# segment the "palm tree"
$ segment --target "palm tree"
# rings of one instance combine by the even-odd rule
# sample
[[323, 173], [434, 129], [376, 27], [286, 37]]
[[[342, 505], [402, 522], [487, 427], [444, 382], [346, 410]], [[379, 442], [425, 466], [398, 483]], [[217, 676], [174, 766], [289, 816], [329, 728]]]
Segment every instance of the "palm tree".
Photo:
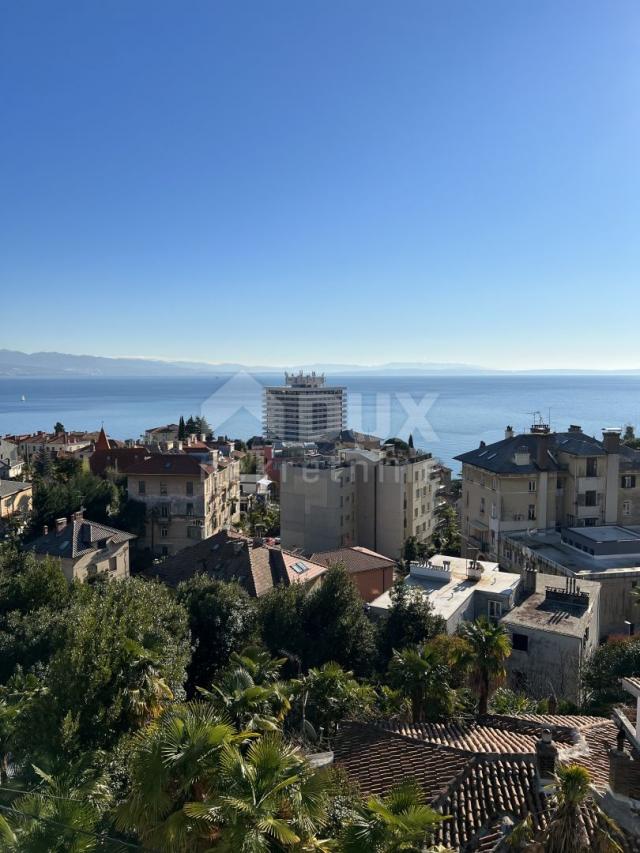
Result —
[[238, 728], [251, 731], [276, 731], [291, 708], [291, 700], [292, 688], [288, 683], [277, 680], [282, 666], [286, 659], [272, 659], [268, 653], [254, 647], [248, 647], [239, 655], [234, 652], [231, 656], [232, 667], [223, 672], [218, 683], [213, 685], [211, 691], [198, 687], [198, 691], [220, 711], [225, 713]]
[[173, 693], [161, 675], [158, 663], [158, 657], [152, 649], [147, 648], [132, 638], [126, 638], [123, 645], [125, 658], [124, 664], [129, 676], [129, 682], [124, 691], [126, 701], [134, 720], [137, 725], [145, 724], [159, 715], [166, 702], [173, 699]]
[[37, 787], [14, 800], [9, 810], [0, 815], [0, 839], [3, 843], [2, 850], [24, 853], [38, 853], [43, 850], [49, 853], [86, 853], [105, 849], [97, 833], [100, 822], [112, 798], [111, 789], [105, 776], [90, 765], [91, 756], [85, 756], [81, 761], [68, 768], [65, 773], [55, 777], [47, 774], [37, 767], [33, 768], [40, 780]]
[[560, 767], [556, 774], [556, 794], [557, 808], [553, 817], [543, 832], [539, 842], [544, 853], [585, 853], [592, 848], [601, 853], [622, 853], [622, 847], [618, 842], [620, 838], [620, 830], [600, 809], [594, 801], [588, 803], [593, 818], [590, 822], [595, 826], [593, 837], [589, 837], [583, 813], [590, 790], [591, 779], [588, 771], [582, 766], [574, 764]]
[[509, 636], [503, 625], [491, 623], [484, 615], [472, 623], [466, 623], [461, 626], [460, 633], [467, 643], [467, 647], [460, 652], [461, 662], [469, 667], [471, 684], [478, 696], [478, 714], [482, 716], [487, 714], [489, 700], [493, 692], [506, 678], [505, 662], [511, 653], [511, 645]]
[[329, 662], [320, 667], [309, 670], [308, 674], [293, 684], [298, 695], [302, 712], [303, 728], [311, 723], [316, 733], [321, 729], [329, 736], [333, 735], [340, 721], [347, 718], [361, 718], [369, 713], [375, 700], [375, 691], [370, 686], [361, 684], [353, 677], [353, 672], [344, 670], [340, 665], [334, 662]]
[[329, 785], [324, 776], [311, 770], [296, 748], [286, 743], [280, 733], [270, 733], [251, 743], [245, 755], [235, 744], [226, 744], [220, 757], [218, 788], [220, 793], [204, 801], [187, 803], [184, 808], [185, 815], [206, 827], [216, 827], [218, 834], [215, 850], [221, 853], [266, 853], [270, 851], [319, 849], [320, 843], [316, 836], [326, 821]]
[[389, 674], [392, 685], [399, 689], [410, 699], [413, 721], [436, 720], [451, 715], [454, 705], [455, 693], [448, 684], [449, 670], [437, 649], [429, 644], [422, 647], [408, 648], [399, 652], [394, 650], [389, 669]]
[[184, 804], [206, 800], [218, 792], [218, 780], [221, 754], [225, 746], [245, 741], [250, 734], [236, 731], [227, 718], [219, 714], [210, 703], [191, 702], [166, 709], [144, 729], [134, 736], [130, 767], [131, 785], [129, 796], [116, 812], [116, 826], [122, 830], [135, 832], [143, 844], [179, 853], [209, 849], [217, 836], [217, 827], [192, 820], [183, 809]]
[[358, 809], [355, 819], [346, 826], [341, 838], [341, 850], [345, 853], [421, 853], [424, 849], [427, 838], [433, 833], [444, 817], [425, 804], [424, 792], [416, 782], [408, 781], [394, 788], [383, 798], [372, 797]]

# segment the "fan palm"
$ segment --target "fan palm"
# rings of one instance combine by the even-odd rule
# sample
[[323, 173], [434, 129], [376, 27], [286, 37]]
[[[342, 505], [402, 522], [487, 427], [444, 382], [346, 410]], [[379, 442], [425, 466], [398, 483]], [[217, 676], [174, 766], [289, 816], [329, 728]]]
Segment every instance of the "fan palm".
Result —
[[462, 624], [460, 634], [467, 643], [460, 653], [460, 662], [467, 665], [470, 671], [471, 684], [478, 696], [478, 712], [480, 716], [487, 715], [489, 700], [493, 692], [506, 678], [505, 663], [511, 653], [511, 645], [509, 636], [504, 626], [492, 623], [484, 616], [474, 622]]
[[129, 676], [129, 683], [125, 689], [125, 700], [137, 724], [144, 724], [158, 715], [167, 701], [173, 699], [173, 693], [160, 674], [157, 655], [151, 650], [131, 638], [127, 638], [124, 642], [125, 665]]
[[585, 853], [592, 848], [601, 853], [622, 853], [622, 848], [618, 842], [620, 832], [616, 825], [602, 812], [595, 802], [589, 803], [594, 830], [590, 839], [583, 813], [585, 802], [589, 796], [591, 779], [588, 771], [582, 766], [574, 764], [560, 767], [556, 774], [556, 792], [557, 808], [553, 817], [544, 831], [541, 840], [542, 849], [547, 853]]
[[394, 651], [389, 670], [390, 682], [410, 699], [413, 721], [436, 720], [449, 715], [453, 709], [455, 694], [448, 684], [449, 669], [442, 661], [440, 654], [430, 644], [422, 647], [404, 649], [400, 652]]
[[225, 744], [220, 758], [219, 775], [219, 794], [205, 801], [188, 803], [183, 807], [187, 816], [206, 826], [215, 826], [220, 831], [215, 849], [221, 853], [265, 853], [277, 850], [297, 850], [318, 848], [317, 834], [326, 821], [329, 785], [324, 775], [312, 771], [296, 748], [286, 743], [280, 733], [268, 733], [252, 743], [244, 755], [234, 743]]
[[225, 746], [246, 740], [247, 732], [238, 733], [227, 719], [216, 711], [210, 703], [192, 702], [165, 710], [159, 717], [134, 736], [130, 770], [131, 787], [128, 799], [118, 808], [115, 824], [121, 829], [136, 832], [139, 838], [150, 846], [177, 852], [208, 849], [216, 836], [215, 827], [193, 822], [183, 810], [184, 803], [208, 799], [217, 791], [220, 757]]
[[97, 829], [104, 813], [111, 800], [111, 792], [106, 776], [91, 767], [88, 757], [68, 768], [65, 773], [57, 776], [48, 775], [38, 768], [33, 767], [40, 780], [37, 786], [27, 793], [15, 799], [10, 808], [0, 818], [0, 838], [3, 842], [2, 850], [24, 853], [84, 853], [104, 848], [102, 840], [97, 836]]
[[311, 669], [306, 676], [293, 683], [302, 707], [303, 726], [312, 724], [316, 731], [321, 728], [330, 736], [335, 733], [338, 723], [345, 718], [361, 718], [369, 713], [376, 698], [375, 691], [370, 686], [361, 684], [353, 677], [353, 672], [344, 670], [340, 665], [334, 662], [329, 662], [318, 668]]
[[392, 789], [384, 798], [372, 797], [358, 811], [355, 820], [346, 827], [341, 838], [341, 850], [345, 853], [420, 853], [424, 850], [427, 839], [435, 830], [444, 817], [426, 805], [423, 790], [414, 782], [408, 781]]

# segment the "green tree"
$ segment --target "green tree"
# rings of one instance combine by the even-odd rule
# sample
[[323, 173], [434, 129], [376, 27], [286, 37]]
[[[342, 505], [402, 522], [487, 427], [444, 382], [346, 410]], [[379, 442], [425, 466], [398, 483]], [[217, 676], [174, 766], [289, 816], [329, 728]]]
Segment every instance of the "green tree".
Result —
[[57, 435], [65, 432], [65, 428], [63, 424], [59, 421], [57, 421], [54, 426], [54, 433]]
[[187, 436], [184, 418], [181, 414], [179, 421], [178, 430], [178, 440], [182, 441], [186, 439]]
[[245, 753], [235, 744], [224, 745], [220, 759], [219, 793], [204, 801], [185, 804], [184, 810], [187, 815], [207, 827], [217, 825], [219, 833], [216, 849], [224, 853], [264, 853], [271, 851], [317, 850], [318, 834], [327, 821], [329, 782], [326, 776], [312, 771], [296, 748], [286, 743], [280, 733], [272, 732], [251, 743]]
[[53, 755], [61, 760], [88, 749], [108, 749], [124, 734], [136, 729], [144, 720], [157, 714], [163, 702], [173, 696], [181, 697], [190, 648], [186, 613], [163, 585], [132, 578], [126, 583], [98, 582], [80, 589], [67, 613], [63, 644], [53, 656], [43, 676], [45, 693], [32, 701], [22, 718], [17, 735], [21, 754], [36, 764]]
[[241, 460], [240, 467], [241, 473], [250, 475], [257, 473], [257, 458], [255, 454], [251, 453], [247, 453]]
[[255, 602], [238, 583], [226, 583], [200, 574], [180, 584], [177, 589], [177, 600], [186, 608], [194, 648], [188, 671], [187, 690], [192, 695], [196, 687], [210, 685], [216, 675], [227, 663], [232, 652], [239, 651], [249, 643], [256, 631], [257, 615]]
[[303, 621], [306, 640], [306, 658], [309, 666], [319, 666], [332, 660], [360, 675], [371, 671], [376, 649], [376, 636], [374, 627], [365, 614], [362, 600], [352, 579], [343, 565], [334, 565], [329, 568], [323, 579], [323, 583], [306, 597], [303, 613]]
[[329, 662], [320, 667], [311, 669], [306, 676], [296, 682], [297, 705], [299, 709], [304, 732], [309, 734], [306, 724], [310, 724], [313, 728], [315, 735], [319, 736], [321, 729], [329, 738], [334, 735], [341, 720], [367, 717], [372, 711], [376, 697], [375, 692], [370, 686], [361, 684], [353, 677], [353, 673], [345, 670], [336, 662]]
[[590, 793], [591, 778], [589, 772], [582, 766], [574, 764], [559, 767], [556, 774], [556, 808], [552, 818], [539, 837], [539, 842], [544, 853], [585, 853], [592, 849], [605, 853], [622, 853], [621, 838], [620, 831], [614, 822], [605, 815], [594, 801], [589, 804], [592, 815], [593, 834], [590, 839], [582, 814], [582, 808]]
[[285, 673], [290, 675], [297, 674], [307, 668], [306, 647], [308, 640], [305, 624], [305, 613], [307, 592], [302, 584], [293, 584], [289, 586], [278, 585], [259, 600], [258, 605], [260, 632], [264, 643], [272, 655], [288, 657], [289, 663], [285, 668]]
[[372, 797], [362, 805], [354, 817], [347, 825], [341, 837], [341, 853], [415, 853], [422, 853], [428, 839], [435, 831], [444, 818], [426, 804], [424, 792], [416, 782], [407, 781], [392, 789], [384, 798]]
[[445, 621], [435, 613], [431, 603], [421, 590], [412, 587], [403, 580], [398, 580], [390, 590], [391, 606], [380, 625], [379, 640], [380, 655], [382, 666], [386, 667], [394, 650], [425, 643], [445, 631]]
[[226, 715], [237, 728], [249, 731], [269, 731], [278, 730], [291, 707], [292, 689], [290, 683], [279, 681], [280, 670], [286, 658], [274, 659], [266, 652], [254, 646], [245, 648], [241, 654], [232, 653], [230, 659], [228, 668], [220, 675], [209, 691], [199, 687], [199, 692], [216, 707], [219, 712]]
[[389, 681], [392, 686], [398, 689], [411, 701], [412, 721], [417, 722], [441, 720], [450, 716], [454, 708], [455, 694], [448, 682], [449, 669], [443, 661], [437, 649], [428, 644], [422, 647], [408, 648], [394, 652], [389, 668]]
[[493, 624], [484, 616], [474, 622], [462, 624], [460, 634], [467, 644], [467, 649], [461, 650], [461, 658], [468, 665], [471, 685], [478, 698], [478, 714], [482, 716], [487, 714], [489, 700], [493, 692], [506, 678], [505, 663], [511, 653], [511, 643], [505, 627], [499, 624]]
[[437, 510], [436, 514], [437, 518], [437, 526], [432, 538], [432, 546], [435, 553], [451, 556], [460, 556], [461, 538], [457, 513], [450, 505], [443, 503]]
[[112, 793], [107, 779], [100, 771], [88, 766], [88, 755], [83, 760], [68, 768], [58, 776], [52, 776], [35, 767], [39, 783], [30, 791], [12, 801], [11, 810], [0, 817], [0, 837], [4, 842], [2, 849], [10, 853], [87, 853], [106, 849], [98, 833], [101, 820], [112, 800]]
[[246, 740], [246, 733], [238, 733], [226, 719], [220, 717], [211, 703], [191, 702], [184, 705], [178, 704], [166, 708], [157, 720], [133, 736], [129, 769], [130, 787], [127, 797], [117, 810], [116, 825], [120, 830], [134, 832], [144, 845], [174, 853], [189, 853], [208, 850], [219, 838], [218, 818], [208, 821], [191, 817], [185, 809], [185, 805], [201, 803], [218, 793], [220, 786], [220, 759], [224, 746]]
[[620, 678], [637, 675], [640, 671], [640, 636], [622, 637], [611, 637], [607, 642], [596, 649], [587, 662], [583, 672], [583, 682], [586, 688], [589, 702], [593, 708], [606, 710], [607, 706], [624, 701], [627, 694], [621, 689]]

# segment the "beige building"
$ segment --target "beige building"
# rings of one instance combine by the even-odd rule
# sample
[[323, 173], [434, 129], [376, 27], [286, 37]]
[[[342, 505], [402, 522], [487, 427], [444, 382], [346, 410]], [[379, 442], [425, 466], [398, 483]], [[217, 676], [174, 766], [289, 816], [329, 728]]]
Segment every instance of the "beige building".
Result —
[[55, 529], [51, 530], [45, 527], [42, 536], [30, 543], [29, 548], [38, 558], [52, 557], [59, 559], [64, 575], [70, 582], [75, 580], [84, 581], [89, 580], [101, 574], [120, 580], [129, 577], [129, 543], [136, 537], [130, 534], [83, 518], [82, 512], [77, 512], [68, 520], [62, 517], [56, 521]]
[[134, 462], [125, 469], [129, 497], [143, 503], [146, 508], [146, 526], [141, 545], [150, 548], [154, 555], [168, 556], [239, 522], [239, 461], [231, 459], [218, 459], [212, 452], [203, 457], [181, 452], [152, 454], [143, 459]]
[[0, 524], [3, 524], [10, 519], [19, 519], [24, 525], [32, 509], [32, 484], [13, 480], [0, 480]]
[[508, 427], [503, 441], [485, 445], [456, 457], [462, 464], [461, 528], [464, 554], [468, 549], [478, 549], [481, 554], [497, 559], [500, 538], [510, 532], [527, 529], [595, 526], [618, 523], [632, 523], [636, 517], [640, 520], [640, 453], [620, 444], [620, 429], [605, 429], [601, 441], [583, 433], [580, 427], [572, 425], [566, 433], [552, 433], [546, 425], [533, 425], [530, 433], [517, 435]]
[[342, 450], [337, 457], [310, 459], [284, 465], [281, 471], [280, 501], [281, 507], [281, 536], [284, 547], [297, 548], [309, 553], [359, 545], [396, 560], [401, 558], [405, 541], [414, 536], [418, 542], [428, 542], [435, 528], [437, 508], [440, 502], [438, 464], [430, 454], [414, 452], [405, 453], [387, 445], [380, 450]]

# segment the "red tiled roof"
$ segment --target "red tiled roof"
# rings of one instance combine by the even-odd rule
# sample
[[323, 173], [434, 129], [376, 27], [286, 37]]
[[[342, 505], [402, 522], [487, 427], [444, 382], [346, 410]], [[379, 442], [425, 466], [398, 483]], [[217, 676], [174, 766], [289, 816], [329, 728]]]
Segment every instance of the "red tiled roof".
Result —
[[346, 722], [341, 725], [334, 747], [335, 762], [344, 768], [348, 775], [356, 779], [364, 796], [383, 795], [400, 782], [408, 778], [415, 779], [423, 789], [427, 798], [431, 799], [442, 792], [447, 784], [472, 760], [457, 751], [416, 740], [367, 724]]
[[451, 721], [440, 723], [407, 723], [391, 722], [384, 724], [388, 730], [397, 732], [405, 736], [431, 743], [444, 745], [474, 754], [479, 753], [501, 753], [505, 752], [529, 754], [535, 754], [535, 744], [539, 737], [539, 732], [513, 730], [506, 725], [483, 725], [474, 721], [464, 722]]
[[355, 546], [313, 553], [310, 558], [315, 562], [328, 566], [339, 563], [344, 565], [350, 573], [365, 571], [382, 568], [387, 569], [396, 565], [396, 561], [376, 552], [360, 546]]

